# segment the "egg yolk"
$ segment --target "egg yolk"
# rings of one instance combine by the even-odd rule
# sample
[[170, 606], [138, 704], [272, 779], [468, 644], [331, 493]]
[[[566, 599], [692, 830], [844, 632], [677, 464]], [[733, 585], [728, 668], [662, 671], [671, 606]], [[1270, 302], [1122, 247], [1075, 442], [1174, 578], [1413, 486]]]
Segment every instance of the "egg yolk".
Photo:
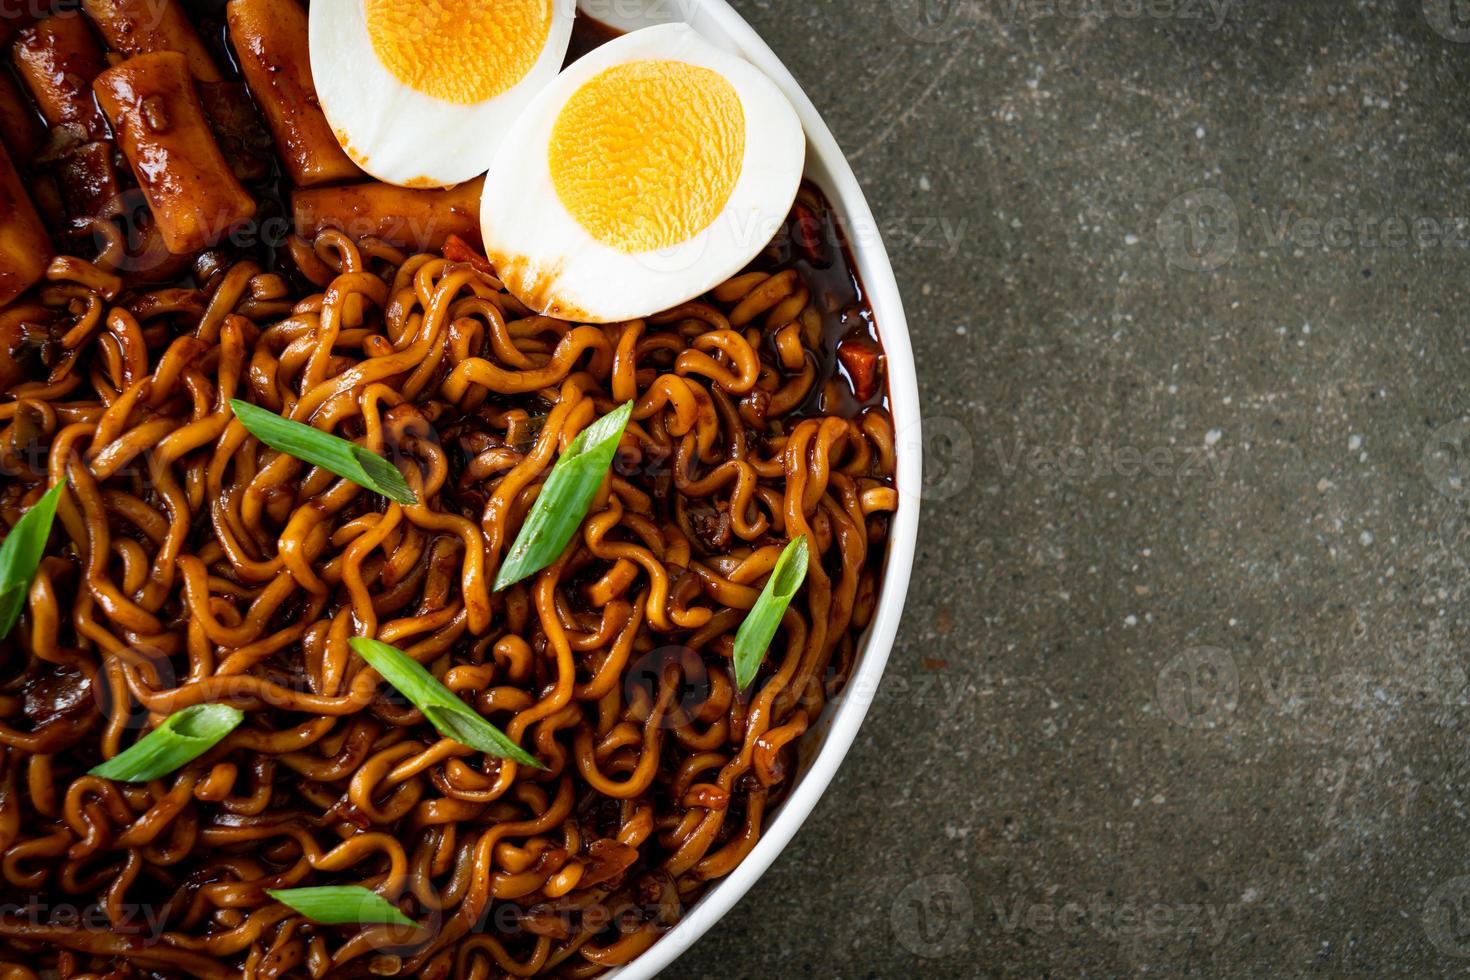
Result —
[[724, 208], [739, 178], [744, 156], [746, 123], [742, 104], [731, 82], [714, 70], [680, 61], [648, 60], [616, 65], [591, 78], [567, 99], [554, 124], [548, 152], [551, 178], [556, 194], [573, 218], [597, 241], [628, 254], [668, 249], [692, 238], [710, 225]]
[[404, 84], [421, 93], [453, 103], [476, 104], [501, 94], [516, 85], [534, 67], [549, 37], [552, 18], [552, 0], [365, 0], [365, 21], [372, 46], [383, 67]]

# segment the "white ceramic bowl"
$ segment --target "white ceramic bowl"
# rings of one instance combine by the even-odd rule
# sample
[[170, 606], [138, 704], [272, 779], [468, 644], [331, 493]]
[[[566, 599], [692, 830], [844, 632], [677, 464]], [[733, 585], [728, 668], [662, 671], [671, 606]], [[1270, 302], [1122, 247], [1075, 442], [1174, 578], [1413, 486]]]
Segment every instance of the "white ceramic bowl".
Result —
[[853, 172], [817, 110], [773, 52], [724, 0], [578, 0], [579, 9], [611, 26], [626, 31], [668, 22], [687, 22], [709, 40], [746, 58], [769, 75], [791, 100], [801, 118], [808, 140], [806, 175], [824, 191], [849, 239], [858, 272], [867, 293], [886, 356], [890, 400], [897, 436], [897, 484], [900, 502], [891, 524], [885, 572], [877, 609], [848, 685], [805, 736], [799, 754], [801, 765], [791, 792], [769, 819], [757, 846], [731, 874], [715, 883], [672, 930], [635, 961], [608, 974], [621, 980], [646, 980], [666, 967], [691, 946], [741, 898], [790, 841], [832, 779], [847, 752], [877, 690], [899, 623], [914, 557], [920, 504], [921, 448], [918, 390], [906, 320], [891, 266], [871, 212]]

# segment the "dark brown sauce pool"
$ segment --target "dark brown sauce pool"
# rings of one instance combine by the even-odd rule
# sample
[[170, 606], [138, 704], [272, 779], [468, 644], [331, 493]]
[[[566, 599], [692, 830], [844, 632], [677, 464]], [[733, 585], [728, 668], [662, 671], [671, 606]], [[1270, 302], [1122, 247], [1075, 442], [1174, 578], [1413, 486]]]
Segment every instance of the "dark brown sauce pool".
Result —
[[[794, 267], [810, 289], [812, 305], [822, 314], [823, 328], [817, 384], [793, 416], [835, 415], [852, 419], [869, 407], [887, 407], [887, 383], [884, 360], [874, 317], [841, 226], [824, 193], [812, 181], [803, 180], [795, 206], [779, 234], [753, 264], [753, 268]], [[879, 353], [878, 382], [875, 393], [865, 399], [856, 395], [854, 381], [838, 358], [838, 348], [845, 343], [866, 344]], [[839, 378], [843, 383], [830, 383]]]
[[575, 17], [570, 41], [563, 67], [567, 66], [609, 41], [621, 36], [624, 32], [578, 11]]

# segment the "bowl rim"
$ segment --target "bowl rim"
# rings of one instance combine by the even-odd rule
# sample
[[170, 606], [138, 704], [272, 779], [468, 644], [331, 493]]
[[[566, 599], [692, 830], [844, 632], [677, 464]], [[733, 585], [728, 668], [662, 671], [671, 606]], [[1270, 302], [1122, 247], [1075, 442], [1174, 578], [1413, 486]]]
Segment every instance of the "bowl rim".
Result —
[[808, 737], [820, 736], [820, 745], [752, 849], [729, 875], [715, 882], [670, 931], [634, 960], [605, 974], [608, 980], [646, 980], [667, 967], [692, 946], [741, 899], [780, 854], [806, 820], [838, 771], [878, 690], [899, 625], [915, 557], [921, 498], [922, 440], [918, 386], [907, 322], [888, 253], [858, 179], [820, 113], [776, 54], [726, 0], [579, 0], [579, 9], [611, 26], [627, 29], [667, 22], [686, 22], [711, 41], [734, 51], [764, 71], [792, 102], [805, 129], [808, 145], [805, 176], [819, 185], [843, 224], [886, 356], [890, 407], [895, 427], [899, 503], [891, 522], [883, 586], [855, 668], [842, 693], [831, 701]]

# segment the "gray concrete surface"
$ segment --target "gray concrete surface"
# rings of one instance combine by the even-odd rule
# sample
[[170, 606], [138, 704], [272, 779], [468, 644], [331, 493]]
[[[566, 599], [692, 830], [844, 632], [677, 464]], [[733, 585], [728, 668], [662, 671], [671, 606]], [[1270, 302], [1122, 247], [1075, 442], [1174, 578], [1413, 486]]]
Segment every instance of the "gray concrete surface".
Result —
[[1470, 484], [1459, 480], [1470, 412], [1470, 124], [1470, 21], [1456, 22], [1450, 1], [1206, 0], [735, 0], [822, 107], [885, 225], [909, 313], [930, 437], [930, 485], [913, 589], [887, 684], [838, 779], [791, 847], [735, 911], [671, 971], [672, 976], [727, 977], [1452, 975], [1470, 968], [1470, 816], [1467, 812], [1467, 574], [1470, 570]]

